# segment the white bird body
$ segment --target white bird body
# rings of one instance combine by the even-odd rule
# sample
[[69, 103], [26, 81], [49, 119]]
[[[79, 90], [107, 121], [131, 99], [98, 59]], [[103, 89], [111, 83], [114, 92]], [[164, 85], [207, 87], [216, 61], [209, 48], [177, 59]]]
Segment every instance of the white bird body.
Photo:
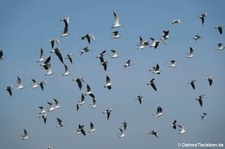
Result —
[[114, 19], [114, 20], [112, 28], [118, 28], [122, 26], [119, 21], [119, 17], [115, 11], [113, 11]]

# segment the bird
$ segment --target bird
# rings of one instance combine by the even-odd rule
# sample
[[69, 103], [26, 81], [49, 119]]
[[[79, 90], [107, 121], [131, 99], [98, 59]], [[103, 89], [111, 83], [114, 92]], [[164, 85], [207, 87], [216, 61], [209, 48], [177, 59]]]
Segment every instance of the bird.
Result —
[[52, 75], [53, 73], [52, 69], [51, 68], [51, 63], [50, 62], [45, 65], [43, 65], [43, 66], [46, 71], [45, 75], [48, 76]]
[[55, 48], [49, 53], [55, 53], [55, 54], [62, 63], [63, 64], [64, 64], [63, 57], [60, 51], [62, 50], [58, 47], [56, 48]]
[[130, 67], [130, 66], [134, 64], [131, 63], [131, 59], [127, 60], [128, 61], [124, 64], [124, 68]]
[[106, 88], [110, 90], [112, 87], [112, 82], [110, 80], [109, 76], [107, 74], [106, 79], [106, 85], [105, 83], [104, 88]]
[[61, 75], [65, 76], [68, 76], [70, 73], [66, 64], [64, 64], [64, 69], [65, 69], [63, 74]]
[[119, 31], [113, 31], [112, 33], [112, 37], [113, 39], [117, 39], [121, 37], [121, 34], [120, 36]]
[[159, 39], [163, 42], [171, 37], [169, 35], [169, 30], [165, 30], [167, 31], [163, 31], [163, 34], [161, 38]]
[[197, 34], [192, 38], [196, 41], [201, 38], [203, 38], [198, 34]]
[[44, 89], [44, 85], [47, 85], [47, 81], [41, 81], [39, 84], [41, 88], [42, 92]]
[[217, 50], [221, 50], [225, 49], [225, 45], [224, 47], [222, 43], [218, 43], [218, 47]]
[[6, 88], [6, 89], [11, 97], [12, 97], [12, 92], [13, 86], [12, 85], [8, 85]]
[[143, 104], [142, 103], [143, 96], [141, 95], [139, 95], [134, 99], [139, 101], [139, 104]]
[[114, 21], [112, 27], [113, 28], [118, 28], [122, 26], [122, 24], [120, 24], [119, 17], [115, 11], [113, 11]]
[[32, 87], [33, 89], [39, 87], [39, 85], [34, 78], [33, 80], [32, 78]]
[[82, 82], [85, 82], [84, 77], [77, 77], [73, 79], [72, 80], [72, 81], [76, 81], [79, 89], [81, 90], [82, 88]]
[[18, 86], [17, 86], [16, 90], [20, 90], [24, 88], [24, 86], [22, 80], [21, 81], [20, 77], [17, 76], [17, 82]]
[[56, 118], [58, 123], [59, 124], [55, 127], [59, 127], [57, 128], [62, 127], [65, 125], [62, 124], [62, 120], [60, 118]]
[[66, 55], [65, 59], [69, 59], [70, 63], [73, 64], [73, 60], [72, 59], [73, 55], [74, 54], [70, 53]]
[[204, 25], [205, 19], [205, 18], [207, 15], [207, 13], [204, 13], [199, 16], [199, 17], [201, 20], [202, 25]]
[[40, 52], [39, 60], [37, 60], [37, 62], [41, 62], [44, 61], [44, 52], [42, 48], [41, 47]]
[[90, 45], [92, 39], [92, 41], [95, 41], [95, 36], [89, 33], [86, 34], [79, 38], [79, 40], [87, 40]]
[[84, 48], [80, 50], [80, 55], [83, 55], [81, 54], [86, 53], [90, 51], [89, 47], [87, 46], [85, 47]]
[[151, 79], [153, 80], [150, 80], [149, 84], [148, 82], [147, 85], [151, 85], [152, 89], [153, 88], [156, 92], [157, 90], [155, 83], [155, 78]]
[[85, 102], [85, 98], [84, 94], [81, 94], [81, 98], [78, 103], [79, 106], [83, 105]]
[[50, 39], [49, 41], [51, 45], [51, 48], [54, 49], [55, 45], [55, 43], [59, 45], [60, 43], [58, 39], [56, 38], [52, 38], [54, 39]]
[[196, 96], [196, 101], [197, 99], [201, 107], [203, 106], [203, 101], [202, 100], [205, 95], [203, 94], [201, 95], [197, 97]]
[[160, 40], [155, 40], [155, 39], [151, 37], [150, 39], [152, 40], [152, 44], [149, 46], [152, 47], [155, 49], [159, 46]]
[[96, 101], [93, 97], [92, 99], [92, 103], [91, 106], [93, 109], [97, 107]]
[[107, 66], [108, 62], [104, 60], [103, 56], [101, 57], [99, 57], [100, 63], [103, 67], [105, 72], [106, 70], [107, 72]]
[[170, 68], [173, 68], [177, 66], [175, 62], [177, 61], [173, 60], [170, 60], [169, 65]]
[[159, 133], [155, 130], [153, 130], [148, 133], [152, 135], [153, 135], [157, 138], [159, 139], [158, 134]]
[[214, 82], [214, 77], [207, 77], [206, 79], [208, 82], [211, 87]]
[[76, 110], [78, 111], [80, 106], [79, 105], [79, 104], [74, 105], [76, 106]]
[[45, 125], [47, 121], [47, 113], [45, 113], [41, 115], [42, 118], [44, 122]]
[[112, 108], [108, 108], [110, 109], [106, 109], [103, 113], [103, 114], [107, 114], [107, 120], [108, 120], [112, 111]]
[[93, 123], [91, 121], [90, 124], [90, 130], [87, 132], [94, 132], [96, 130]]
[[139, 43], [137, 45], [139, 50], [140, 49], [144, 49], [147, 45], [148, 47], [149, 43], [146, 39], [145, 41], [140, 35], [139, 37]]
[[64, 28], [63, 32], [62, 30], [61, 33], [61, 37], [65, 37], [69, 35], [68, 25], [65, 25]]
[[41, 106], [37, 107], [40, 109], [39, 115], [42, 115], [47, 113], [48, 112], [44, 109], [45, 108]]
[[24, 131], [22, 135], [20, 136], [22, 136], [22, 140], [27, 140], [29, 138], [28, 133], [26, 129], [24, 129]]
[[85, 130], [84, 129], [84, 125], [80, 125], [79, 123], [77, 131], [77, 135], [82, 134], [85, 136], [86, 136]]
[[221, 35], [222, 35], [223, 31], [223, 26], [221, 25], [216, 25], [218, 26], [213, 27], [218, 30]]
[[0, 50], [0, 61], [4, 59], [4, 55], [3, 57], [4, 53], [3, 55], [3, 50]]
[[101, 53], [96, 56], [96, 58], [100, 58], [103, 57], [106, 52], [106, 50], [103, 50]]
[[119, 128], [120, 132], [119, 136], [120, 138], [124, 138], [126, 136], [123, 129], [121, 128]]
[[51, 56], [50, 56], [41, 64], [39, 65], [42, 66], [45, 68], [47, 64], [49, 64], [51, 60]]
[[123, 120], [122, 124], [121, 128], [122, 127], [124, 131], [127, 129], [127, 123], [128, 122], [124, 121]]
[[158, 106], [155, 114], [152, 114], [156, 117], [159, 117], [163, 115], [164, 113], [163, 114], [163, 109], [159, 106]]
[[196, 80], [191, 80], [187, 83], [190, 84], [193, 90], [195, 90], [195, 84]]
[[183, 126], [179, 125], [178, 123], [177, 125], [180, 129], [179, 130], [179, 134], [182, 134], [186, 132], [186, 131]]
[[54, 100], [50, 102], [46, 102], [49, 104], [49, 108], [46, 110], [49, 112], [57, 109], [61, 107], [59, 104], [58, 100], [54, 99], [52, 99]]
[[202, 121], [203, 119], [203, 118], [208, 114], [204, 112], [200, 115], [201, 119]]
[[171, 126], [173, 129], [176, 129], [177, 123], [177, 122], [178, 121], [174, 120]]
[[149, 71], [153, 73], [154, 74], [160, 74], [161, 70], [160, 72], [160, 68], [159, 64], [156, 64], [156, 66], [153, 66]]
[[87, 84], [87, 88], [86, 86], [87, 90], [87, 93], [86, 91], [85, 96], [88, 95], [93, 98], [95, 98], [95, 97], [92, 91], [91, 90], [90, 86]]
[[117, 54], [116, 50], [111, 50], [112, 53], [111, 58], [115, 58], [119, 57], [118, 52]]
[[193, 58], [194, 57], [194, 53], [193, 55], [194, 51], [192, 47], [189, 48], [189, 53], [185, 53], [188, 55], [187, 58]]
[[172, 24], [180, 24], [181, 23], [181, 19], [177, 18], [178, 19], [174, 19], [171, 23]]

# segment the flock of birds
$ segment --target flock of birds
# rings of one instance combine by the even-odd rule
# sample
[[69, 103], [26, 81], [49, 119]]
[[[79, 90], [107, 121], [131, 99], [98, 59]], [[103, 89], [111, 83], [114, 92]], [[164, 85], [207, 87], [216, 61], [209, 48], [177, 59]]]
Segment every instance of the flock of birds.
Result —
[[[69, 67], [65, 64], [65, 60], [68, 60], [73, 65], [73, 54], [71, 53], [66, 54], [66, 57], [63, 56], [63, 52], [59, 46], [61, 42], [56, 38], [54, 38], [49, 40], [51, 48], [51, 53], [55, 54], [59, 60], [64, 66], [65, 72], [61, 75], [66, 76], [70, 75]], [[151, 37], [150, 40], [143, 39], [140, 35], [139, 37], [139, 41], [137, 44], [137, 49], [145, 49], [146, 47], [150, 47], [156, 49], [162, 44], [168, 45], [167, 41], [170, 37], [169, 30], [165, 30], [163, 34], [160, 39], [156, 39]], [[58, 109], [61, 107], [57, 99], [53, 99], [52, 101], [47, 102], [48, 107], [39, 106], [40, 111], [38, 116], [43, 119], [44, 125], [47, 121], [48, 115], [49, 113]], [[51, 59], [53, 55], [51, 55], [46, 58], [44, 56], [44, 51], [41, 47], [40, 52], [40, 56], [37, 61], [45, 72], [45, 76], [49, 76], [54, 73], [51, 66]], [[86, 84], [86, 92], [81, 94], [80, 100], [74, 105], [78, 111], [81, 106], [86, 103], [85, 97], [88, 96], [93, 100], [91, 106], [93, 109], [97, 107], [96, 98], [89, 84]], [[121, 37], [120, 32], [116, 29], [122, 27], [120, 23], [119, 17], [115, 11], [113, 11], [114, 22], [111, 28], [115, 31], [112, 32], [112, 38], [117, 40]], [[64, 28], [61, 32], [61, 37], [65, 38], [70, 35], [69, 28], [71, 19], [69, 17], [65, 17], [59, 20], [64, 22]], [[107, 71], [108, 62], [104, 58], [106, 51], [105, 49], [95, 57], [99, 59], [104, 71]], [[43, 91], [46, 84], [47, 86], [47, 81], [37, 81], [34, 79], [32, 79], [32, 89], [38, 88], [40, 87]], [[171, 125], [172, 128], [182, 134], [186, 132], [183, 125], [177, 123], [177, 120], [174, 120]], [[96, 40], [95, 36], [89, 33], [87, 33], [79, 38], [79, 40], [84, 40], [89, 44]], [[119, 128], [119, 137], [123, 139], [126, 135], [127, 123], [125, 120]], [[72, 81], [76, 82], [79, 90], [82, 90], [85, 80], [83, 76], [80, 76], [73, 79]], [[161, 72], [159, 63], [157, 64], [148, 71], [156, 75], [160, 75]], [[76, 130], [77, 135], [81, 134], [86, 136], [86, 130], [83, 124], [79, 124]], [[110, 77], [106, 75], [104, 88], [111, 90], [112, 88], [112, 83]], [[154, 77], [146, 84], [149, 86], [155, 91], [157, 92], [157, 83]], [[23, 80], [18, 76], [17, 79], [17, 85], [16, 90], [20, 90], [24, 89]], [[158, 106], [154, 115], [154, 117], [159, 117], [163, 116], [163, 108], [160, 106]], [[12, 98], [13, 96], [14, 89], [13, 85], [7, 85], [6, 90]], [[104, 115], [105, 113], [108, 121], [113, 110], [113, 109], [110, 107], [103, 112]], [[186, 53], [188, 58], [190, 59], [195, 57], [193, 48], [191, 46], [188, 53]], [[208, 13], [204, 13], [199, 16], [202, 26], [203, 26]], [[203, 94], [195, 98], [199, 103], [202, 108], [203, 105], [203, 99], [205, 95]], [[118, 58], [120, 56], [116, 50], [111, 50], [111, 58], [114, 59]], [[56, 119], [58, 128], [64, 127], [63, 120], [57, 117]], [[133, 64], [129, 58], [123, 65], [125, 69], [132, 66]], [[209, 85], [213, 87], [214, 79], [213, 75], [205, 79], [207, 80]], [[29, 136], [27, 129], [24, 129], [22, 136], [21, 134], [23, 140], [27, 140]], [[80, 50], [80, 56], [90, 51], [89, 47], [87, 46]], [[169, 67], [173, 68], [177, 67], [176, 60], [171, 60], [168, 65]], [[223, 25], [219, 25], [215, 27], [219, 34], [223, 34]], [[153, 129], [149, 131], [149, 134], [159, 138], [159, 133]], [[191, 80], [186, 84], [190, 84], [191, 89], [195, 90], [195, 86], [196, 80]], [[177, 25], [181, 24], [181, 19], [176, 19], [171, 22], [172, 25]], [[94, 122], [90, 122], [90, 128], [88, 132], [95, 132], [95, 127], [93, 123]], [[143, 95], [139, 95], [135, 98], [141, 105], [142, 103]], [[218, 47], [217, 50], [221, 50], [225, 49], [222, 43], [218, 43]], [[196, 41], [202, 37], [197, 34], [192, 39]], [[3, 49], [0, 52], [0, 60], [4, 60]], [[200, 117], [201, 121], [207, 114], [205, 111]]]

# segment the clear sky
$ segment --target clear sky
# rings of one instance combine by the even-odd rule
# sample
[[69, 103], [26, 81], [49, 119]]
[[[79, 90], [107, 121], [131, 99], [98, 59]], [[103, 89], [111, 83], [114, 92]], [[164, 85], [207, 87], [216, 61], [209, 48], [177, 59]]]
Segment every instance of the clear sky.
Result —
[[[220, 35], [214, 27], [218, 25], [225, 25], [224, 10], [225, 2], [221, 0], [213, 1], [188, 0], [183, 1], [177, 0], [164, 1], [136, 0], [131, 1], [123, 0], [115, 0], [111, 1], [99, 0], [86, 1], [82, 0], [56, 1], [1, 0], [0, 5], [0, 48], [4, 53], [4, 58], [0, 63], [0, 101], [0, 147], [6, 149], [16, 148], [21, 149], [36, 148], [43, 149], [50, 145], [55, 149], [68, 149], [77, 148], [81, 149], [98, 148], [114, 149], [119, 148], [156, 148], [160, 149], [169, 148], [177, 148], [177, 143], [181, 142], [190, 143], [225, 143], [225, 121], [224, 116], [225, 98], [225, 68], [225, 55], [224, 51], [216, 51], [219, 42], [225, 44], [224, 35]], [[61, 50], [64, 58], [69, 52], [73, 53], [73, 65], [68, 60], [64, 60], [71, 74], [63, 78], [64, 66], [55, 55], [50, 53], [51, 49], [49, 41], [52, 38], [59, 38]], [[142, 50], [137, 49], [137, 44], [140, 36], [149, 41], [151, 36], [157, 39], [161, 37], [163, 30], [170, 30], [170, 37], [167, 41], [168, 45], [162, 44], [156, 49], [148, 47]], [[74, 106], [80, 98], [81, 94], [86, 92], [86, 83], [90, 85], [96, 97], [98, 107], [92, 110], [89, 104], [93, 102], [90, 97], [86, 96], [86, 102], [77, 112]], [[52, 69], [54, 74], [50, 76], [45, 76], [45, 72], [36, 61], [39, 57], [40, 48], [44, 48], [44, 57], [52, 56]], [[39, 116], [39, 106], [48, 107], [47, 102], [53, 101], [53, 97], [58, 100], [62, 108], [49, 112], [46, 125]], [[76, 135], [76, 130], [79, 124], [83, 124], [85, 129], [88, 133], [90, 120], [95, 124], [96, 132], [86, 134], [88, 136]], [[70, 35], [66, 37], [60, 37], [64, 26], [60, 19], [67, 16], [71, 18], [69, 29]], [[96, 56], [103, 50], [107, 51], [104, 57], [108, 62], [108, 69], [105, 73]], [[32, 78], [38, 81], [47, 80], [47, 85], [42, 93], [41, 88], [31, 89]], [[188, 131], [180, 136], [178, 130], [173, 130], [170, 126], [174, 119]], [[117, 29], [112, 29], [114, 9], [120, 17], [120, 22], [123, 26]], [[77, 39], [87, 33], [95, 34], [96, 40], [89, 45], [86, 41]], [[119, 129], [124, 119], [128, 124], [125, 138], [119, 139]], [[79, 76], [84, 76], [85, 82], [81, 92], [72, 79]], [[113, 84], [111, 91], [104, 88], [106, 74], [110, 77]], [[158, 106], [163, 107], [164, 116], [156, 118], [152, 115]], [[148, 70], [156, 64], [160, 65], [161, 75], [153, 74]], [[17, 83], [17, 75], [21, 78], [25, 87], [21, 90], [15, 90]], [[108, 121], [102, 112], [110, 107], [114, 109]], [[147, 83], [154, 77], [158, 91], [156, 93]], [[208, 13], [203, 27], [198, 16], [206, 11]], [[112, 39], [111, 35], [114, 30], [119, 30], [121, 35], [120, 39]], [[195, 57], [191, 59], [186, 58], [190, 47], [194, 48]], [[116, 49], [120, 56], [116, 59], [110, 59], [112, 49]], [[28, 131], [30, 138], [24, 141], [21, 137], [24, 128]], [[176, 60], [177, 68], [169, 68], [167, 63], [172, 59]], [[202, 109], [195, 98], [204, 93]], [[205, 79], [212, 75], [216, 80], [211, 87]], [[10, 84], [14, 86], [12, 98], [5, 89]], [[56, 128], [57, 122], [56, 117], [63, 119], [64, 127]], [[135, 100], [136, 96], [141, 94], [144, 96], [142, 106]], [[80, 50], [88, 45], [91, 51], [80, 56]], [[123, 65], [129, 58], [133, 64], [131, 67], [124, 69]], [[187, 81], [196, 80], [196, 90], [193, 90]], [[177, 18], [181, 19], [181, 25], [172, 25], [171, 21]], [[152, 130], [157, 130], [160, 139], [148, 134]], [[196, 42], [192, 38], [197, 34], [203, 37]], [[200, 121], [200, 115], [204, 112], [208, 113], [204, 119]]]

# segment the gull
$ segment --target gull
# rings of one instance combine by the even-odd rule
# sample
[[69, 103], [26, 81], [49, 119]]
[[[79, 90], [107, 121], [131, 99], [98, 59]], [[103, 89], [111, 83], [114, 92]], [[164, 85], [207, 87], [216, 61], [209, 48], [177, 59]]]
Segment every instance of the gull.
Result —
[[112, 88], [112, 84], [108, 75], [106, 77], [106, 85], [105, 83], [104, 88], [106, 88], [110, 90]]
[[44, 85], [47, 85], [47, 81], [41, 81], [39, 84], [41, 88], [42, 92], [44, 89]]
[[199, 35], [197, 34], [192, 38], [196, 41], [201, 38], [203, 38]]
[[186, 131], [183, 126], [179, 125], [178, 123], [177, 125], [180, 129], [179, 130], [179, 134], [182, 134], [186, 132]]
[[43, 57], [44, 52], [42, 48], [40, 50], [40, 56], [38, 61], [36, 62], [40, 62], [44, 61], [44, 55]]
[[208, 114], [204, 112], [200, 115], [201, 119], [202, 121], [203, 119], [203, 118]]
[[147, 85], [151, 85], [152, 89], [153, 88], [156, 92], [157, 90], [155, 83], [155, 79], [153, 77], [152, 81], [151, 79], [149, 84], [148, 82]]
[[61, 37], [65, 37], [69, 35], [68, 30], [68, 25], [70, 21], [70, 18], [69, 17], [65, 17], [59, 20], [62, 21], [63, 21], [65, 25], [64, 27], [64, 31], [62, 32]]
[[179, 19], [175, 19], [170, 23], [173, 24], [180, 24], [181, 23], [181, 19], [177, 18]]
[[91, 40], [94, 41], [95, 41], [95, 36], [89, 33], [79, 38], [79, 40], [87, 40], [90, 45]]
[[80, 123], [77, 130], [77, 135], [82, 134], [85, 136], [86, 136], [85, 130], [84, 129], [84, 125], [80, 125]]
[[122, 126], [121, 126], [123, 129], [125, 131], [127, 127], [127, 122], [125, 120], [122, 124]]
[[68, 26], [63, 28], [65, 29], [62, 31], [61, 32], [61, 37], [65, 37], [69, 35], [68, 28]]
[[191, 46], [189, 49], [189, 53], [185, 53], [188, 55], [187, 58], [193, 58], [194, 56], [193, 52], [194, 52], [193, 48]]
[[177, 66], [175, 62], [177, 61], [173, 60], [170, 60], [169, 65], [169, 67], [173, 68]]
[[137, 45], [139, 50], [140, 49], [144, 49], [147, 45], [148, 47], [149, 43], [146, 39], [145, 41], [140, 35], [139, 37], [139, 43]]
[[45, 75], [48, 76], [53, 74], [53, 72], [51, 68], [51, 63], [50, 62], [48, 63], [47, 64], [43, 66], [46, 71], [47, 71]]
[[94, 132], [96, 130], [93, 123], [91, 121], [90, 124], [90, 130], [87, 132], [91, 133], [89, 132]]
[[106, 112], [107, 116], [107, 120], [108, 120], [112, 111], [112, 108], [110, 108], [106, 110], [102, 113], [105, 114]]
[[106, 50], [103, 50], [101, 53], [96, 56], [96, 58], [98, 58], [103, 57], [106, 52]]
[[113, 31], [112, 33], [112, 37], [113, 39], [117, 39], [121, 37], [119, 33], [119, 31]]
[[160, 68], [159, 64], [156, 64], [156, 66], [152, 67], [149, 71], [153, 73], [154, 74], [160, 74]]
[[68, 68], [66, 64], [64, 64], [65, 71], [64, 72], [62, 75], [64, 76], [68, 76], [70, 73], [68, 70]]
[[120, 138], [124, 138], [126, 136], [123, 129], [121, 128], [119, 128], [120, 132], [119, 136]]
[[86, 91], [85, 96], [88, 95], [93, 98], [95, 98], [95, 97], [92, 91], [91, 90], [90, 86], [87, 84], [87, 93]]
[[152, 114], [156, 117], [159, 117], [163, 115], [164, 114], [162, 108], [159, 106], [158, 106], [155, 114]]
[[195, 90], [195, 84], [196, 80], [192, 80], [187, 83], [190, 84], [193, 90]]
[[82, 87], [82, 82], [85, 82], [84, 77], [79, 77], [75, 78], [71, 81], [76, 81], [78, 86], [81, 91]]
[[49, 106], [50, 107], [46, 110], [49, 112], [55, 110], [54, 105], [52, 102], [47, 102]]
[[41, 64], [39, 65], [42, 66], [45, 68], [45, 67], [49, 62], [50, 64], [51, 59], [51, 56], [50, 56]]
[[115, 58], [119, 57], [119, 56], [116, 51], [117, 50], [111, 50], [112, 53], [111, 58]]
[[53, 100], [52, 102], [47, 102], [49, 105], [49, 107], [47, 111], [49, 111], [49, 112], [57, 109], [61, 107], [59, 104], [58, 100], [54, 99]]
[[174, 120], [171, 126], [173, 129], [176, 129], [177, 122], [178, 121]]
[[0, 50], [0, 61], [4, 59], [3, 54], [3, 50]]
[[122, 26], [119, 21], [119, 17], [115, 11], [113, 11], [114, 19], [113, 25], [112, 28], [117, 28]]
[[20, 90], [24, 88], [23, 84], [21, 79], [17, 76], [17, 82], [18, 86], [17, 86], [16, 90]]
[[201, 107], [203, 106], [203, 101], [202, 100], [205, 95], [203, 95], [205, 94], [201, 95], [197, 97], [196, 96], [196, 101], [197, 99]]
[[218, 30], [221, 35], [222, 35], [223, 31], [223, 26], [221, 25], [216, 25], [218, 26], [213, 27]]
[[150, 39], [152, 40], [152, 45], [151, 43], [150, 47], [154, 47], [155, 50], [158, 46], [160, 42], [160, 40], [155, 40], [155, 39], [151, 37]]
[[11, 97], [12, 97], [12, 91], [13, 87], [14, 86], [10, 85], [6, 87], [6, 89]]
[[130, 59], [124, 64], [124, 68], [125, 68], [129, 67], [134, 64], [131, 64], [131, 60]]
[[77, 112], [79, 109], [79, 104], [74, 105], [76, 106]]
[[139, 101], [139, 104], [143, 103], [142, 102], [142, 100], [143, 96], [141, 95], [139, 95], [134, 99]]
[[225, 45], [224, 47], [222, 43], [218, 43], [218, 47], [217, 50], [221, 50], [225, 49]]
[[39, 115], [46, 114], [48, 112], [44, 109], [45, 108], [41, 106], [37, 107], [40, 109]]
[[73, 63], [72, 59], [73, 55], [74, 54], [70, 53], [66, 55], [65, 59], [69, 59], [69, 60], [71, 64]]
[[63, 17], [65, 18], [61, 18], [60, 21], [63, 21], [66, 27], [67, 26], [68, 26], [70, 22], [71, 18], [70, 20], [70, 17]]
[[91, 106], [93, 109], [97, 107], [96, 101], [93, 97], [92, 100], [92, 104], [91, 105], [93, 106]]
[[159, 138], [158, 135], [157, 131], [155, 130], [153, 130], [148, 133], [152, 135], [153, 135], [158, 138]]
[[45, 125], [47, 121], [47, 113], [45, 113], [41, 115], [42, 118], [44, 122]]
[[58, 47], [54, 49], [49, 53], [55, 53], [55, 54], [64, 65], [63, 57], [60, 51], [61, 49]]
[[107, 66], [108, 62], [104, 60], [103, 56], [101, 57], [99, 57], [100, 63], [102, 65], [104, 69], [105, 72], [107, 70]]
[[59, 124], [55, 127], [63, 127], [65, 125], [62, 124], [62, 120], [60, 118], [56, 118], [58, 123]]
[[27, 140], [29, 137], [27, 132], [25, 128], [24, 131], [24, 133], [20, 136], [22, 136], [22, 140]]
[[85, 97], [82, 93], [81, 95], [81, 98], [78, 103], [79, 106], [84, 104], [85, 102]]
[[199, 16], [199, 17], [201, 20], [202, 25], [204, 25], [205, 19], [205, 18], [207, 15], [207, 13], [204, 13]]
[[33, 89], [39, 87], [39, 84], [35, 81], [37, 80], [32, 79], [32, 87]]
[[163, 31], [163, 34], [161, 38], [159, 39], [164, 42], [166, 40], [170, 37], [169, 34], [169, 30], [165, 31]]
[[207, 77], [206, 79], [208, 82], [211, 87], [214, 82], [214, 77]]
[[80, 55], [82, 55], [84, 53], [86, 53], [90, 51], [89, 47], [87, 46], [80, 50], [81, 54]]
[[53, 49], [55, 45], [56, 42], [59, 46], [60, 43], [59, 40], [55, 38], [56, 39], [50, 39], [49, 41], [51, 45], [52, 50]]

